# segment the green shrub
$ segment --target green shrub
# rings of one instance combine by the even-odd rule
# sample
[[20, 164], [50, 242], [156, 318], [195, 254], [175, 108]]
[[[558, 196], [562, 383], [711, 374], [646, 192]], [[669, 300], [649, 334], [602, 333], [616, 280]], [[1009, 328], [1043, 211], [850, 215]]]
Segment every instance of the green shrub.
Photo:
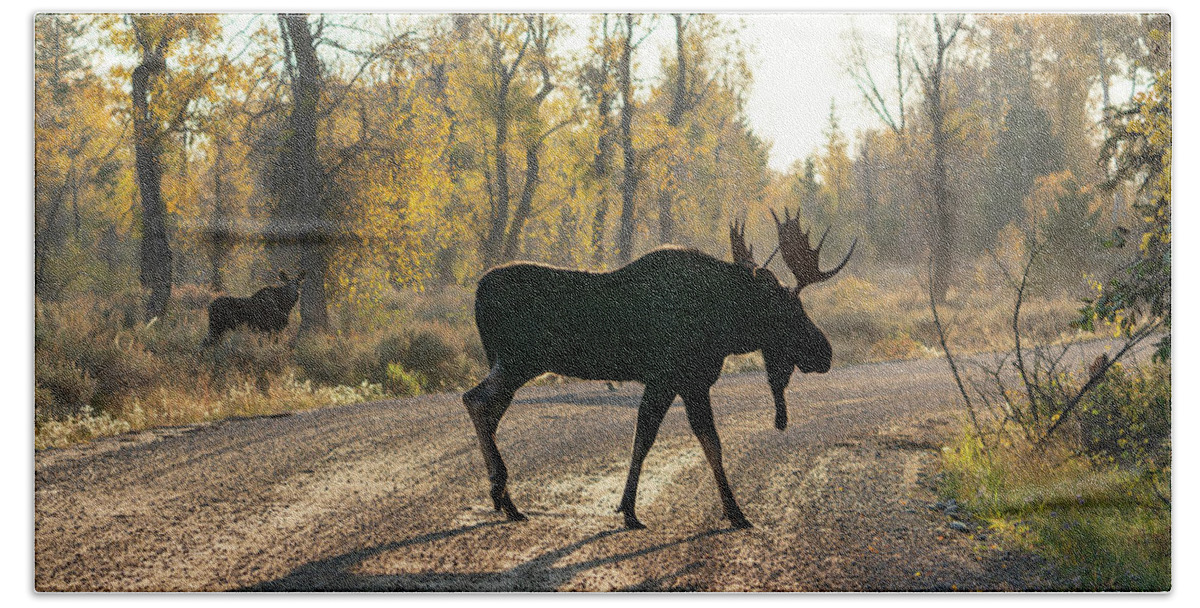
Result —
[[427, 381], [417, 372], [406, 371], [403, 366], [397, 363], [388, 363], [386, 378], [383, 386], [387, 393], [398, 396], [416, 396], [422, 394], [422, 387]]
[[340, 385], [350, 385], [358, 383], [352, 378], [356, 367], [348, 347], [334, 335], [314, 334], [298, 337], [292, 356], [293, 360], [303, 371], [305, 377], [316, 383], [333, 386]]
[[469, 360], [476, 364], [481, 370], [485, 371], [490, 367], [487, 363], [487, 357], [478, 334], [473, 327], [466, 334], [464, 345], [464, 351]]
[[253, 375], [282, 374], [290, 362], [292, 350], [286, 338], [242, 330], [232, 332], [226, 341], [212, 349], [216, 370], [224, 372], [240, 372]]
[[[161, 360], [145, 349], [143, 337], [158, 330], [137, 324], [130, 328], [125, 327], [128, 311], [119, 296], [110, 301], [89, 296], [68, 302], [40, 305], [35, 310], [35, 360], [43, 375], [54, 374], [60, 391], [54, 398], [59, 406], [73, 407], [86, 402], [98, 411], [105, 411], [123, 399], [157, 384], [165, 368]], [[87, 402], [74, 401], [76, 397], [65, 392], [66, 386], [62, 384], [70, 375], [64, 366], [73, 366], [95, 382]]]
[[47, 420], [51, 418], [56, 406], [53, 393], [49, 390], [35, 384], [34, 393], [35, 417], [35, 421]]
[[466, 356], [464, 339], [449, 326], [443, 323], [429, 323], [415, 328], [412, 332], [407, 351], [399, 361], [406, 369], [420, 373], [425, 380], [426, 389], [436, 391], [449, 390], [467, 385], [475, 375], [477, 366]]
[[154, 356], [130, 338], [123, 342], [118, 335], [111, 343], [102, 342], [80, 352], [81, 364], [93, 374], [97, 382], [97, 392], [92, 404], [100, 411], [106, 411], [126, 397], [137, 394], [158, 384], [166, 370]]
[[1170, 416], [1171, 390], [1169, 365], [1159, 363], [1131, 370], [1118, 363], [1109, 369], [1103, 381], [1087, 395], [1081, 405], [1080, 418], [1081, 441], [1086, 452], [1097, 460], [1127, 466], [1162, 468], [1169, 465], [1171, 420]]
[[[231, 332], [221, 343], [206, 349], [198, 348], [206, 330], [205, 308], [211, 296], [202, 286], [179, 287], [167, 314], [149, 323], [142, 321], [142, 294], [132, 290], [109, 297], [83, 295], [57, 302], [35, 301], [35, 435], [38, 446], [63, 445], [125, 430], [352, 403], [392, 395], [414, 395], [463, 387], [481, 376], [482, 347], [468, 318], [469, 293], [464, 289], [442, 293], [432, 305], [425, 306], [426, 294], [405, 293], [403, 311], [380, 306], [341, 316], [342, 331], [298, 337], [293, 330], [274, 336], [243, 330]], [[414, 308], [421, 308], [419, 316], [435, 320], [415, 320]]]
[[[941, 491], [957, 500], [1003, 538], [1046, 556], [1058, 568], [1064, 588], [1083, 590], [1165, 591], [1171, 588], [1170, 411], [1170, 365], [1154, 364], [1138, 369], [1115, 364], [1098, 386], [1085, 396], [1076, 413], [1077, 433], [1061, 433], [1040, 445], [1013, 439], [991, 427], [982, 429], [993, 445], [987, 451], [972, 432], [944, 451], [945, 474]], [[1074, 381], [1064, 375], [1047, 379], [1038, 386], [1039, 393], [1052, 394]], [[1053, 408], [1062, 406], [1056, 399], [1049, 400]]]
[[372, 364], [369, 378], [374, 382], [387, 382], [391, 373], [390, 367], [400, 361], [404, 360], [409, 348], [410, 340], [407, 333], [390, 333], [379, 340], [374, 349], [374, 360]]
[[1165, 591], [1171, 588], [1171, 512], [1135, 474], [1110, 467], [1098, 468], [1086, 460], [1072, 457], [1073, 448], [1055, 444], [1041, 451], [1025, 444], [996, 446], [984, 453], [977, 438], [965, 436], [943, 452], [945, 472], [940, 490], [943, 496], [955, 499], [965, 510], [957, 516], [973, 519], [1000, 541], [1045, 556], [1058, 572], [1058, 580], [1051, 588], [1091, 591]]

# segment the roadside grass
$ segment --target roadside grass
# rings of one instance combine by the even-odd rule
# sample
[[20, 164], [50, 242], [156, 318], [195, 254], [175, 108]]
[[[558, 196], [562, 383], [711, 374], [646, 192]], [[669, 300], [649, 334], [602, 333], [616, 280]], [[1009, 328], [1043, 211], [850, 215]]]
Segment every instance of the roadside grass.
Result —
[[[1092, 458], [1081, 452], [1076, 441], [1065, 438], [1041, 450], [1022, 443], [1004, 443], [985, 452], [976, 437], [965, 431], [943, 453], [944, 477], [939, 491], [946, 498], [952, 498], [1006, 544], [1040, 554], [1056, 565], [1065, 588], [1083, 591], [1167, 591], [1171, 589], [1171, 513], [1168, 489], [1163, 497], [1163, 478], [1142, 467], [1122, 465], [1109, 459]], [[1169, 466], [1159, 474], [1170, 475]]]
[[134, 293], [106, 299], [86, 294], [63, 302], [35, 302], [35, 350], [34, 449], [57, 447], [142, 429], [279, 413], [463, 388], [482, 376], [483, 354], [472, 326], [464, 326], [459, 310], [468, 300], [460, 291], [428, 298], [436, 305], [417, 306], [385, 301], [340, 316], [335, 308], [333, 332], [320, 336], [298, 336], [294, 325], [275, 337], [235, 330], [211, 349], [198, 348], [205, 334], [207, 297], [196, 296], [197, 288], [180, 289], [166, 317], [147, 323], [138, 322], [139, 299]]
[[[806, 312], [817, 326], [825, 332], [834, 348], [834, 366], [883, 361], [929, 358], [941, 356], [937, 331], [929, 311], [927, 290], [920, 270], [905, 266], [872, 269], [859, 275], [838, 276], [837, 280], [808, 287], [802, 296]], [[988, 260], [977, 260], [949, 292], [940, 312], [957, 351], [966, 354], [1001, 351], [1011, 347], [1011, 300], [995, 297], [1002, 280]], [[1079, 333], [1068, 325], [1079, 307], [1082, 294], [1064, 290], [1047, 290], [1030, 295], [1023, 307], [1023, 321], [1029, 325], [1027, 332], [1033, 342], [1050, 343], [1076, 338]]]

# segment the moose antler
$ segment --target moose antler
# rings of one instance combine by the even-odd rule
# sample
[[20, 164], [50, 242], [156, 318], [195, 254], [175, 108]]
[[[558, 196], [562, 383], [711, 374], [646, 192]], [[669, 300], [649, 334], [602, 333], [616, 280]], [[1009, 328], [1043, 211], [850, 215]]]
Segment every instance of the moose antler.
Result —
[[806, 286], [826, 280], [837, 274], [847, 264], [855, 249], [858, 240], [856, 238], [845, 257], [836, 267], [829, 271], [819, 271], [820, 250], [829, 232], [829, 228], [826, 229], [815, 249], [810, 246], [809, 232], [800, 230], [799, 215], [795, 218], [790, 218], [790, 213], [785, 207], [785, 219], [781, 222], [772, 208], [771, 213], [777, 227], [779, 250], [782, 258], [797, 280], [796, 293]]
[[735, 263], [739, 264], [751, 269], [758, 268], [753, 258], [753, 246], [746, 247], [745, 238], [745, 223], [740, 223], [735, 219], [730, 226], [730, 239], [732, 254]]

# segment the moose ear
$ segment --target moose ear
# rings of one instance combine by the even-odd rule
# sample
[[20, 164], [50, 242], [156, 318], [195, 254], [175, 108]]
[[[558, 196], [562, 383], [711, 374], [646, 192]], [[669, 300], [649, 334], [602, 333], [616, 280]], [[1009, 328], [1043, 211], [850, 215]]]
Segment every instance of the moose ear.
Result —
[[279, 273], [279, 277], [280, 281], [285, 282], [289, 281], [288, 280], [288, 276], [286, 272], [280, 269]]

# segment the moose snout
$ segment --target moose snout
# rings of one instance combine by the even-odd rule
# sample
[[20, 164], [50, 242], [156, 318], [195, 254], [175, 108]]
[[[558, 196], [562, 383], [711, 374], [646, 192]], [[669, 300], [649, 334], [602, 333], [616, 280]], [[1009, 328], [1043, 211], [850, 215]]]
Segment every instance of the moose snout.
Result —
[[807, 352], [802, 352], [796, 364], [797, 368], [804, 373], [825, 373], [830, 370], [832, 361], [832, 349], [827, 339], [823, 334], [819, 334], [811, 340], [813, 345]]

